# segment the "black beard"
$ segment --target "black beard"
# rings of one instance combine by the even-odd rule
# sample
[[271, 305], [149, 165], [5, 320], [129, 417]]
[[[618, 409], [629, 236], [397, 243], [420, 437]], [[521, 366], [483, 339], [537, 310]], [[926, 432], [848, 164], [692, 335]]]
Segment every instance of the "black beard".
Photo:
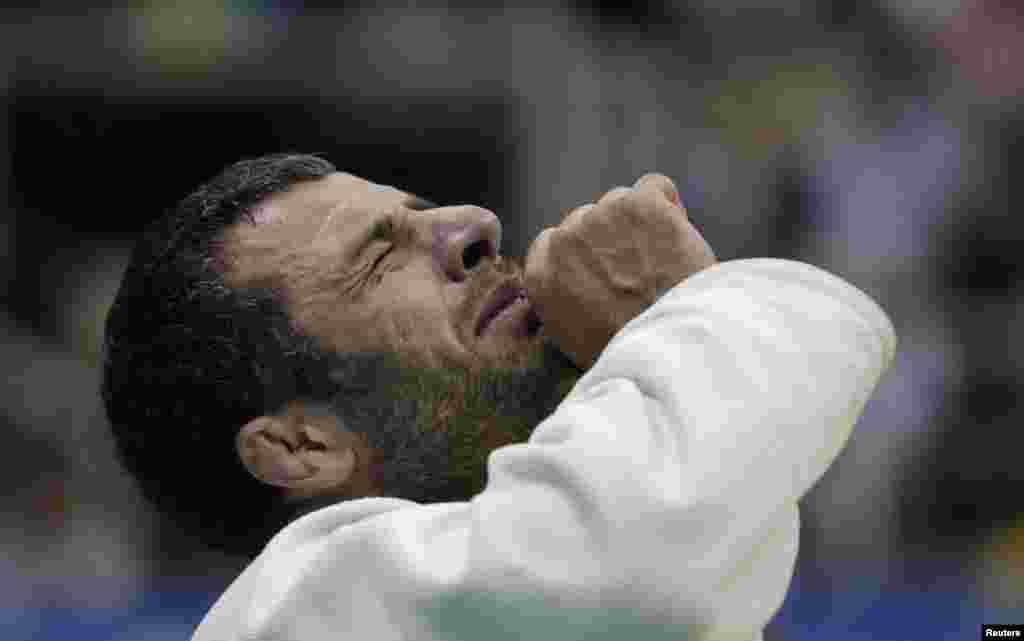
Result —
[[369, 446], [378, 457], [373, 466], [373, 478], [382, 495], [420, 502], [467, 501], [486, 486], [486, 457], [498, 446], [514, 442], [525, 442], [538, 424], [551, 415], [583, 372], [561, 353], [549, 337], [541, 334], [535, 356], [525, 368], [503, 370], [425, 369], [404, 365], [392, 354], [354, 354], [336, 357], [331, 376], [333, 389], [311, 400], [325, 403], [348, 430], [365, 436]]

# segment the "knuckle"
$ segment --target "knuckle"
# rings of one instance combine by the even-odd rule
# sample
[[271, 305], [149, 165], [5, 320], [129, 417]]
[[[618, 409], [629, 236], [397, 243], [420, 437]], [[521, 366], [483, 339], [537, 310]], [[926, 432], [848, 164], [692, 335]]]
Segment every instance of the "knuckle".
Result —
[[562, 241], [564, 234], [564, 229], [561, 227], [550, 227], [543, 232], [542, 244], [540, 248], [539, 256], [542, 261], [540, 267], [547, 269], [552, 251], [552, 246], [558, 247]]
[[674, 182], [668, 177], [660, 173], [647, 173], [637, 183], [637, 188], [646, 191], [650, 191], [657, 194], [663, 195], [667, 200], [671, 201], [679, 199], [678, 190]]
[[558, 227], [546, 227], [538, 236], [530, 246], [523, 269], [523, 276], [536, 283], [544, 281], [551, 270], [551, 243], [558, 238]]
[[651, 184], [656, 185], [665, 183], [670, 180], [665, 175], [657, 172], [649, 172], [644, 174], [637, 180], [636, 185], [638, 187]]
[[660, 193], [654, 190], [648, 189], [635, 190], [633, 197], [633, 203], [639, 208], [650, 211], [655, 211], [660, 210], [660, 206], [664, 201], [667, 205], [666, 199], [662, 197]]
[[610, 203], [626, 196], [633, 191], [631, 188], [624, 186], [618, 186], [608, 191], [600, 200], [599, 203]]
[[631, 192], [609, 203], [609, 207], [616, 216], [633, 216], [638, 214], [645, 205], [645, 196], [642, 191], [632, 190]]
[[552, 228], [548, 228], [539, 233], [532, 243], [528, 251], [524, 267], [524, 276], [527, 280], [534, 281], [539, 279], [545, 267], [547, 260], [547, 242]]
[[573, 210], [564, 220], [562, 225], [559, 229], [563, 231], [570, 230], [577, 227], [582, 224], [584, 218], [588, 212], [595, 208], [595, 204], [587, 204]]

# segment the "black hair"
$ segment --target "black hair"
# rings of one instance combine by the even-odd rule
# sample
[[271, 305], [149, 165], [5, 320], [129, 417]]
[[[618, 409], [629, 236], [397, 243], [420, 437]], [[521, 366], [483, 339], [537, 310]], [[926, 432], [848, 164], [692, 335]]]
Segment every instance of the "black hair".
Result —
[[134, 476], [146, 498], [181, 527], [215, 548], [251, 557], [294, 515], [277, 490], [252, 478], [235, 455], [234, 444], [239, 428], [253, 418], [272, 413], [326, 381], [341, 356], [324, 353], [313, 340], [292, 327], [280, 297], [271, 289], [235, 289], [225, 285], [219, 240], [228, 227], [244, 219], [264, 199], [299, 182], [318, 179], [336, 171], [331, 163], [315, 155], [276, 154], [234, 163], [192, 193], [146, 228], [135, 248], [106, 321], [101, 392], [122, 465]]

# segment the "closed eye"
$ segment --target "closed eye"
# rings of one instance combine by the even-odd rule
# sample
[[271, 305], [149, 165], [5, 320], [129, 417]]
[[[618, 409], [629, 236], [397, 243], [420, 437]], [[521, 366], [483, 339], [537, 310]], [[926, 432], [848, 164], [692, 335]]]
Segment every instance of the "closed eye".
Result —
[[381, 241], [389, 243], [388, 249], [380, 254], [374, 261], [370, 269], [370, 273], [375, 273], [381, 263], [394, 249], [394, 243], [397, 234], [398, 226], [394, 216], [387, 216], [387, 217], [375, 223], [369, 235], [369, 242]]
[[376, 273], [378, 269], [381, 262], [393, 251], [394, 247], [392, 246], [385, 251], [380, 254], [374, 262], [371, 268], [370, 273]]
[[395, 222], [393, 217], [389, 216], [380, 220], [374, 224], [368, 236], [368, 240], [372, 241], [381, 240], [389, 241], [393, 239], [395, 228]]

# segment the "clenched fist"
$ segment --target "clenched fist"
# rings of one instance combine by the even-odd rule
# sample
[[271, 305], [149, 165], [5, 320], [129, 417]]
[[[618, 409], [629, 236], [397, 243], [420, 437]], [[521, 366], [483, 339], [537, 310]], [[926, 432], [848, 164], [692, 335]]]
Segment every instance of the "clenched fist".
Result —
[[620, 187], [608, 191], [597, 203], [588, 204], [571, 211], [559, 226], [544, 229], [532, 243], [526, 256], [524, 277], [528, 297], [543, 322], [545, 332], [553, 338], [564, 353], [583, 369], [590, 368], [616, 332], [656, 301], [661, 295], [689, 276], [717, 262], [712, 249], [689, 220], [673, 182], [662, 174], [646, 174], [632, 188]]

